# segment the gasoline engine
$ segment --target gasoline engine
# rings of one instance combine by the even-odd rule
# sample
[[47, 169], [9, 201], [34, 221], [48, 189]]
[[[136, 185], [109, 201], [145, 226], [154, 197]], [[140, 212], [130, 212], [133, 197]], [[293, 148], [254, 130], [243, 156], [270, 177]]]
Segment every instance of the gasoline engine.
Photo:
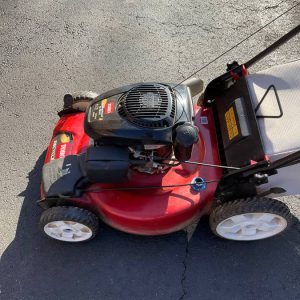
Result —
[[94, 145], [88, 148], [86, 160], [86, 170], [88, 178], [95, 182], [116, 182], [126, 178], [129, 169], [152, 174], [165, 172], [170, 167], [174, 161], [180, 162], [188, 160], [191, 156], [193, 145], [198, 142], [198, 128], [193, 123], [194, 111], [190, 91], [187, 86], [181, 85], [174, 87], [170, 85], [157, 83], [144, 83], [124, 87], [110, 91], [95, 98], [90, 104], [86, 112], [85, 123], [85, 132], [94, 140]]

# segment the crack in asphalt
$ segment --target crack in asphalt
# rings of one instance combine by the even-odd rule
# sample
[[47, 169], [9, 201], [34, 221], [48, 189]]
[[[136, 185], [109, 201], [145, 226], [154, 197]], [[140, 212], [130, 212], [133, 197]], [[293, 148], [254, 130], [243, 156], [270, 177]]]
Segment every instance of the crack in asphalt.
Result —
[[183, 260], [182, 263], [184, 267], [183, 271], [181, 275], [181, 284], [182, 294], [179, 299], [179, 300], [183, 300], [186, 297], [187, 293], [187, 289], [185, 287], [186, 274], [187, 268], [187, 260], [189, 253], [189, 244], [188, 233], [186, 233], [186, 240], [185, 251], [185, 255]]

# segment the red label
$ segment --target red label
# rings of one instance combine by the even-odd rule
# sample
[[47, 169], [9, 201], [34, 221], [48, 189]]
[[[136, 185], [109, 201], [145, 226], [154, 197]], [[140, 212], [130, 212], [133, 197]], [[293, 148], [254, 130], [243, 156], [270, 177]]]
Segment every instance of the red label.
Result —
[[58, 159], [64, 157], [69, 154], [70, 143], [60, 143], [59, 145], [58, 143], [56, 150], [56, 154], [55, 158]]
[[105, 106], [104, 114], [110, 114], [114, 112], [114, 102], [108, 102]]

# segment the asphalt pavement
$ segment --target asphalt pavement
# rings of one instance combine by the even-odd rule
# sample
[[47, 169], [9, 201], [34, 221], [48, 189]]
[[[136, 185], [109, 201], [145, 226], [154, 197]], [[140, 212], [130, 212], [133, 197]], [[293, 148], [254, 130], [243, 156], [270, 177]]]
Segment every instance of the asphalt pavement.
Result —
[[[0, 272], [1, 284], [0, 299], [11, 299], [177, 299], [300, 299], [300, 226], [298, 221], [286, 234], [267, 240], [251, 243], [241, 243], [225, 241], [213, 236], [209, 229], [207, 219], [203, 218], [193, 231], [190, 227], [188, 238], [185, 231], [159, 237], [140, 237], [119, 232], [103, 225], [99, 235], [91, 242], [77, 245], [60, 243], [49, 239], [42, 234], [38, 227], [38, 221], [42, 210], [35, 204], [39, 197], [41, 170], [46, 149], [65, 93], [81, 90], [92, 90], [100, 93], [125, 84], [143, 81], [177, 82], [297, 2], [298, 1], [262, 0], [247, 1], [221, 0], [196, 1], [192, 0], [154, 1], [122, 0], [85, 1], [81, 0], [0, 0], [0, 179], [0, 249], [1, 257]], [[197, 75], [207, 82], [225, 71], [226, 63], [235, 60], [246, 61], [289, 30], [299, 24], [300, 12], [299, 7]], [[256, 66], [252, 72], [282, 63], [293, 61], [300, 58], [300, 38], [296, 37]], [[283, 199], [290, 207], [296, 218], [300, 218], [300, 205], [297, 197]]]

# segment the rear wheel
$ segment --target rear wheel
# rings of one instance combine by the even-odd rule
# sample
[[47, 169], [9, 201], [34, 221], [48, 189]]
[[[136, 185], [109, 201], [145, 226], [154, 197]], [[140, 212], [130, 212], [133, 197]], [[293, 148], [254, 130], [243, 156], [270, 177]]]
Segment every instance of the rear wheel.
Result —
[[281, 233], [287, 229], [292, 224], [292, 216], [287, 206], [283, 203], [274, 199], [268, 198], [252, 197], [254, 198], [240, 199], [228, 202], [218, 206], [214, 209], [210, 216], [210, 225], [211, 229], [216, 235], [226, 239], [240, 241], [250, 241], [263, 239], [271, 237]]
[[45, 234], [50, 237], [57, 240], [68, 242], [81, 242], [89, 240], [93, 238], [96, 234], [98, 230], [99, 224], [98, 219], [96, 215], [84, 209], [76, 207], [62, 207], [54, 207], [50, 208], [43, 212], [40, 219], [40, 225]]

